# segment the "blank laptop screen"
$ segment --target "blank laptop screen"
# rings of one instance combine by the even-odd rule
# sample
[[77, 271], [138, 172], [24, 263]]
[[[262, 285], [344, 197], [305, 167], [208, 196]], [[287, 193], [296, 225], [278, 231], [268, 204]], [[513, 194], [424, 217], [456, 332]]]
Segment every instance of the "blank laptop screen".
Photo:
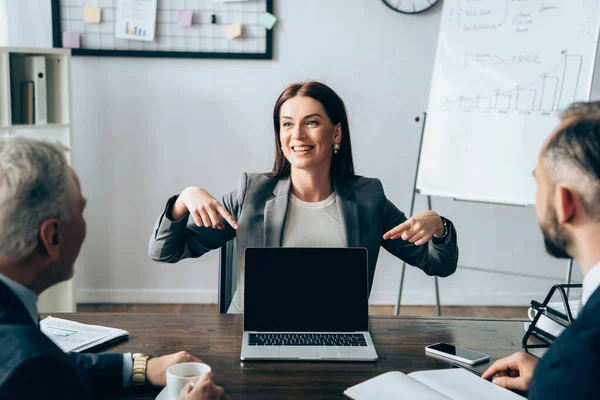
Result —
[[368, 330], [368, 271], [367, 250], [363, 248], [247, 248], [245, 252], [245, 268], [244, 331], [297, 332], [348, 332]]

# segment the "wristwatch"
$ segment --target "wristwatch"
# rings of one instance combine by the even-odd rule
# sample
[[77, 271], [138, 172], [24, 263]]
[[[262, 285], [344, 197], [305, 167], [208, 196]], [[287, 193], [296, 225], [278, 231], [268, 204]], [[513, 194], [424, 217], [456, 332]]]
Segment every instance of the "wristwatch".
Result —
[[438, 239], [434, 242], [439, 242], [446, 239], [446, 238], [448, 234], [448, 227], [446, 218], [440, 216], [441, 219], [443, 223], [444, 229], [444, 231], [442, 235], [440, 236], [433, 235], [433, 239]]
[[134, 386], [141, 386], [145, 385], [146, 381], [146, 376], [147, 362], [152, 356], [147, 354], [141, 353], [135, 353], [132, 355], [133, 367], [133, 373], [132, 380]]

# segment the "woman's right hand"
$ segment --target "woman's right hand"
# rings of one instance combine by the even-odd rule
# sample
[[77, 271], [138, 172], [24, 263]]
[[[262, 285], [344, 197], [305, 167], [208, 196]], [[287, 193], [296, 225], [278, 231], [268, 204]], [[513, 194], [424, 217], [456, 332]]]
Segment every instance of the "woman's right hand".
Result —
[[181, 219], [188, 211], [196, 224], [200, 227], [205, 227], [217, 229], [225, 229], [220, 217], [227, 221], [234, 229], [238, 229], [238, 224], [228, 211], [216, 199], [203, 189], [191, 186], [183, 190], [173, 205], [170, 218], [175, 221]]
[[181, 390], [179, 400], [226, 400], [223, 388], [213, 383], [213, 376], [211, 372], [203, 374], [195, 383], [189, 383]]

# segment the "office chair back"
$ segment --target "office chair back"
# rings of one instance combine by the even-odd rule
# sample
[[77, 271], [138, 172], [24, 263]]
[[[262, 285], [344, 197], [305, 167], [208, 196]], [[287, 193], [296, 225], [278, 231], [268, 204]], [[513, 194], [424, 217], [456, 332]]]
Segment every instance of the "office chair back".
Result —
[[232, 239], [225, 244], [220, 248], [219, 263], [219, 292], [218, 307], [219, 313], [227, 313], [231, 303], [235, 287], [236, 278], [235, 277], [234, 258], [235, 250], [235, 239]]

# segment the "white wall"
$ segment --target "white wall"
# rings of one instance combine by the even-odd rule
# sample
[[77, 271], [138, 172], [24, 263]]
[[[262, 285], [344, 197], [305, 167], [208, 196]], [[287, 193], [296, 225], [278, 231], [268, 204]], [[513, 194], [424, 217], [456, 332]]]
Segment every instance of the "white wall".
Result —
[[9, 46], [9, 33], [8, 10], [8, 0], [0, 0], [0, 46]]
[[[189, 185], [201, 185], [217, 197], [235, 187], [241, 171], [267, 171], [272, 163], [272, 138], [271, 113], [275, 99], [288, 83], [312, 78], [329, 84], [341, 95], [348, 107], [358, 173], [381, 178], [389, 198], [405, 211], [409, 208], [420, 130], [413, 118], [426, 109], [441, 7], [422, 15], [408, 16], [392, 12], [381, 1], [306, 0], [302, 1], [275, 1], [275, 12], [280, 18], [275, 31], [275, 59], [271, 61], [148, 59], [74, 57], [73, 64], [74, 162], [88, 200], [88, 237], [82, 249], [77, 277], [78, 301], [105, 302], [215, 302], [217, 295], [217, 252], [173, 265], [158, 265], [147, 258], [147, 243], [155, 220], [168, 197]], [[566, 261], [556, 261], [545, 255], [534, 209], [469, 203], [434, 197], [433, 208], [455, 222], [459, 235], [460, 267], [456, 274], [440, 281], [442, 304], [526, 305], [533, 298], [541, 298], [553, 283], [564, 280]], [[11, 46], [51, 45], [49, 1], [19, 0], [18, 20], [11, 20]], [[402, 263], [383, 251], [379, 261], [371, 302], [394, 304]], [[433, 280], [415, 268], [408, 267], [403, 304], [433, 304]], [[34, 25], [22, 25], [23, 12], [35, 2]], [[34, 28], [35, 38], [18, 33]], [[419, 199], [417, 210], [425, 209], [425, 200]], [[581, 280], [576, 267], [575, 280]]]

